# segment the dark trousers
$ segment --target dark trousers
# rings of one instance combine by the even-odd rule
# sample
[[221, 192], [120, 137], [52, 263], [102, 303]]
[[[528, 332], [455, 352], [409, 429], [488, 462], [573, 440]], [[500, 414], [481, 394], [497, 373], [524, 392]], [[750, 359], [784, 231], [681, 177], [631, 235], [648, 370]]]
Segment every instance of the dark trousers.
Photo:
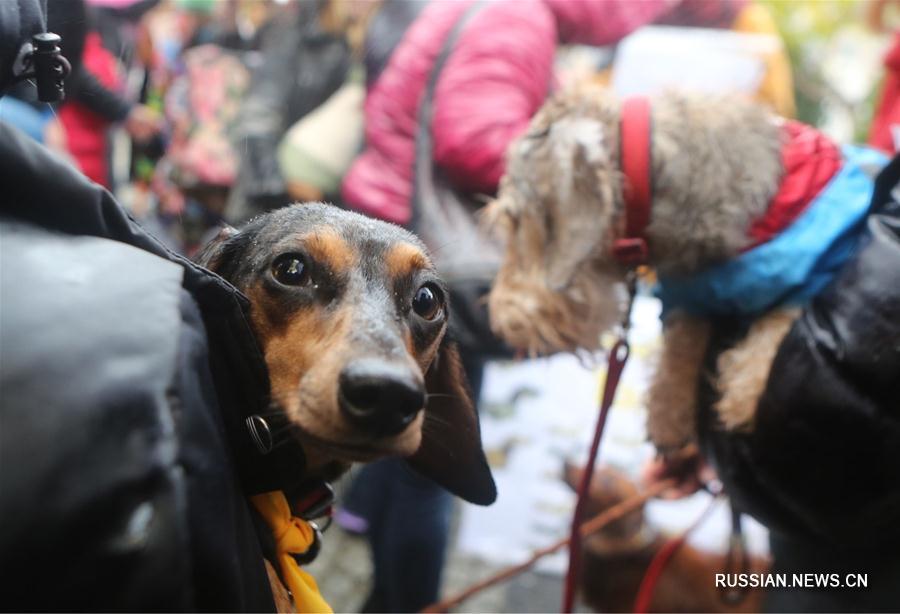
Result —
[[355, 479], [347, 504], [349, 509], [365, 517], [369, 523], [367, 535], [370, 544], [374, 571], [372, 590], [362, 610], [366, 612], [415, 612], [437, 599], [448, 540], [453, 499], [452, 495], [430, 480], [416, 473], [401, 459], [387, 459], [363, 467]]

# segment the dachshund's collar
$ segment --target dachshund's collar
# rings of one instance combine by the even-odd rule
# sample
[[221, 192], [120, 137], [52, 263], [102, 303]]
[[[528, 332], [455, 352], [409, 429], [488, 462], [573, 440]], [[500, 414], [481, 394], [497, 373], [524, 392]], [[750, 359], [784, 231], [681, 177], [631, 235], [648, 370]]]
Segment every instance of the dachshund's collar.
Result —
[[326, 528], [330, 523], [333, 511], [333, 506], [335, 499], [335, 492], [330, 483], [322, 479], [314, 479], [303, 482], [298, 488], [291, 492], [292, 503], [291, 508], [296, 515], [308, 521], [325, 518]]
[[[291, 508], [297, 515], [306, 520], [311, 520], [325, 516], [331, 517], [331, 507], [334, 501], [334, 490], [328, 482], [322, 479], [306, 479], [302, 477], [304, 468], [295, 465], [285, 468], [292, 475], [291, 479], [283, 479], [280, 488], [288, 493], [292, 502]], [[260, 456], [268, 456], [279, 448], [287, 446], [294, 447], [302, 453], [302, 446], [292, 438], [289, 420], [279, 411], [265, 418], [259, 415], [252, 415], [245, 420], [248, 435]], [[283, 472], [278, 472], [280, 477]]]
[[306, 458], [301, 444], [294, 436], [292, 426], [286, 416], [281, 411], [274, 411], [264, 416], [255, 413], [244, 419], [242, 433], [238, 466], [245, 492], [251, 495], [276, 490], [292, 490], [298, 487], [304, 479], [306, 468]]
[[623, 264], [630, 267], [648, 263], [648, 248], [645, 232], [650, 220], [652, 200], [651, 127], [650, 103], [646, 97], [637, 96], [623, 100], [620, 122], [620, 153], [621, 169], [624, 176], [623, 194], [625, 203], [625, 216], [626, 228], [623, 237], [615, 240], [613, 246], [613, 256]]

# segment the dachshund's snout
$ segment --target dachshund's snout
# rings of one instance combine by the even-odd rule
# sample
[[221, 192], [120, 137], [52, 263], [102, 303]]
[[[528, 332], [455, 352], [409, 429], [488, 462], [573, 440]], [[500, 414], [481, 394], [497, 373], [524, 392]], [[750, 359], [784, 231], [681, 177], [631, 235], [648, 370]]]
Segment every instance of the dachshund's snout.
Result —
[[339, 378], [339, 398], [341, 411], [348, 421], [361, 430], [376, 436], [389, 436], [402, 432], [425, 406], [425, 392], [424, 383], [419, 375], [404, 365], [397, 365], [378, 360], [357, 360], [349, 363], [341, 372]]

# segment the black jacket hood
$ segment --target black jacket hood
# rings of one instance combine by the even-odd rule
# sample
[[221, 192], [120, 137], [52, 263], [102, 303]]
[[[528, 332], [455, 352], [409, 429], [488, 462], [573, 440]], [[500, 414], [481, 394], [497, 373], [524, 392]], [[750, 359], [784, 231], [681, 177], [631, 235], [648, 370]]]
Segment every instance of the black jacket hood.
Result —
[[46, 31], [46, 3], [38, 0], [3, 0], [0, 4], [0, 95], [14, 83], [13, 67], [23, 45], [31, 40], [32, 35]]
[[106, 238], [133, 246], [179, 265], [183, 270], [183, 286], [193, 297], [201, 311], [209, 340], [210, 365], [222, 414], [222, 420], [244, 490], [249, 494], [290, 487], [301, 481], [305, 462], [300, 444], [282, 446], [263, 456], [253, 444], [245, 425], [247, 416], [267, 413], [269, 402], [269, 379], [264, 359], [249, 323], [249, 302], [245, 296], [223, 279], [169, 249], [160, 241], [145, 231], [116, 201], [108, 191], [89, 180], [56, 155], [32, 142], [21, 132], [0, 122], [0, 183], [5, 191], [2, 207], [2, 214], [65, 234]]

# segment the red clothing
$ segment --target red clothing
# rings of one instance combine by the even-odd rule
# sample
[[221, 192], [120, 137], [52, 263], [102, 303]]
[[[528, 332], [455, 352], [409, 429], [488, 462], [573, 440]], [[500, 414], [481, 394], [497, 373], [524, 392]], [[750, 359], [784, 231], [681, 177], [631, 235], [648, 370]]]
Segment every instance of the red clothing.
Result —
[[[58, 114], [66, 133], [68, 149], [77, 162], [83, 173], [92, 180], [108, 188], [110, 187], [108, 168], [108, 153], [107, 132], [109, 121], [86, 108], [78, 102], [70, 101], [62, 105]], [[115, 58], [103, 46], [99, 35], [93, 31], [87, 35], [82, 58], [83, 69], [88, 70], [105, 86], [110, 89], [116, 89], [121, 85]]]
[[[542, 105], [551, 86], [554, 55], [558, 42], [606, 44], [619, 40], [638, 27], [653, 21], [673, 5], [669, 0], [606, 0], [602, 2], [574, 0], [495, 0], [475, 14], [460, 35], [436, 85], [432, 126], [434, 161], [460, 190], [493, 193], [504, 171], [504, 154], [510, 142], [525, 130], [532, 116]], [[349, 206], [372, 216], [403, 224], [409, 222], [418, 106], [433, 65], [451, 29], [471, 2], [434, 2], [425, 8], [403, 37], [385, 69], [371, 89], [365, 103], [366, 148], [352, 166], [343, 183], [343, 197]]]
[[894, 34], [894, 41], [884, 60], [886, 72], [881, 96], [870, 131], [869, 144], [890, 154], [896, 153], [896, 149], [891, 131], [891, 124], [900, 127], [900, 30]]
[[784, 172], [777, 192], [764, 215], [753, 222], [748, 233], [754, 242], [745, 249], [749, 249], [769, 240], [786, 228], [802, 213], [829, 182], [842, 166], [842, 156], [839, 147], [826, 136], [810, 126], [794, 121], [787, 121], [783, 127], [782, 161]]

